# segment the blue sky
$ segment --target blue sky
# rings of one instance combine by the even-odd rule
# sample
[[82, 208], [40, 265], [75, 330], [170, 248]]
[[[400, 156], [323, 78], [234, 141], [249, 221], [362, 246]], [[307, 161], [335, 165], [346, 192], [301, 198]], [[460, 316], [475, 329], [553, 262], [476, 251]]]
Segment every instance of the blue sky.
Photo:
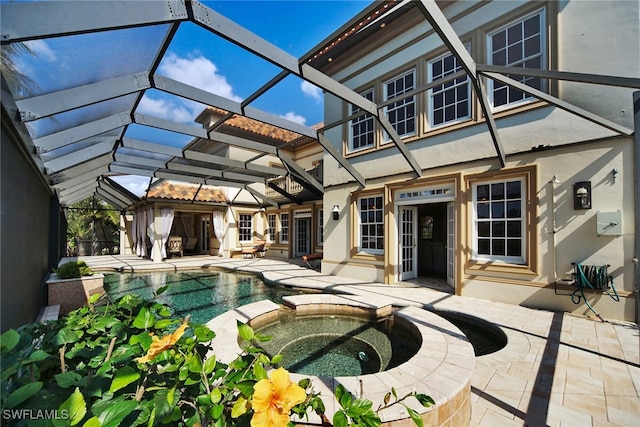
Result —
[[[147, 70], [168, 26], [155, 26], [104, 33], [97, 33], [28, 42], [36, 57], [25, 57], [21, 65], [45, 93], [92, 82]], [[237, 101], [243, 100], [281, 71], [281, 69], [190, 22], [181, 24], [158, 70], [159, 74]], [[368, 5], [370, 1], [346, 0], [224, 1], [204, 1], [209, 7], [295, 57], [300, 57], [340, 27]], [[251, 104], [251, 106], [308, 126], [323, 122], [323, 103], [320, 89], [291, 75]], [[206, 106], [155, 90], [148, 89], [136, 112], [193, 125], [195, 118]], [[134, 124], [127, 129], [126, 137], [179, 146], [187, 144], [193, 137], [154, 129]], [[60, 113], [53, 121], [48, 119], [33, 122], [34, 139], [78, 123], [79, 116], [77, 112]], [[91, 114], [98, 118], [120, 111], [128, 101], [123, 99], [109, 101], [83, 109], [82, 115]], [[128, 188], [139, 195], [147, 185], [138, 180], [128, 180], [136, 184], [129, 185], [123, 181]]]

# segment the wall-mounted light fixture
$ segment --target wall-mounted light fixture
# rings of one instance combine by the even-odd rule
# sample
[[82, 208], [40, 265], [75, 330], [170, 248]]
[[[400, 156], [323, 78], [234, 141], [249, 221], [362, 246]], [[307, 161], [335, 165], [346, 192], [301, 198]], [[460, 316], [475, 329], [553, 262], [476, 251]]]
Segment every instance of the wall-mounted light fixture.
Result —
[[333, 221], [334, 220], [338, 220], [339, 218], [339, 207], [338, 205], [334, 205], [331, 212], [332, 212]]
[[591, 186], [591, 181], [580, 182], [574, 183], [573, 190], [574, 188], [574, 210], [578, 210], [591, 209], [592, 205]]
[[612, 180], [614, 184], [616, 181], [616, 177], [618, 173], [619, 172], [617, 168], [613, 168], [612, 172], [611, 170]]

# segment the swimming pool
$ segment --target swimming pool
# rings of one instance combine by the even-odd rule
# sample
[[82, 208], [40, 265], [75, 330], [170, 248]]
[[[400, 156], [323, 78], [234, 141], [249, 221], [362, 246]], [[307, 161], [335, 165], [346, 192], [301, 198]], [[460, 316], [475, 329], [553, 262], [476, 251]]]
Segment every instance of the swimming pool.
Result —
[[[213, 318], [225, 312], [246, 304], [266, 299], [281, 304], [283, 301], [281, 297], [303, 293], [301, 291], [280, 286], [269, 286], [253, 274], [210, 270], [196, 270], [192, 271], [138, 273], [106, 273], [104, 279], [104, 288], [111, 299], [115, 300], [126, 294], [133, 293], [147, 300], [155, 300], [171, 307], [175, 316], [180, 318], [191, 314], [191, 321], [204, 324]], [[157, 290], [166, 285], [169, 289], [156, 297]]]

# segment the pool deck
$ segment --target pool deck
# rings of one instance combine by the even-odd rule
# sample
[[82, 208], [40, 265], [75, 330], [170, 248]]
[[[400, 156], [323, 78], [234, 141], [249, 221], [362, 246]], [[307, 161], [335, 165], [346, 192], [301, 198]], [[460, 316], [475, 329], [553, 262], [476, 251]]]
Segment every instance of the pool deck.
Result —
[[206, 256], [197, 256], [169, 259], [161, 263], [130, 256], [81, 257], [91, 267], [101, 272], [117, 271], [128, 272], [214, 268], [260, 273], [267, 282], [377, 298], [384, 297], [397, 306], [433, 307], [438, 310], [448, 310], [482, 318], [499, 326], [508, 336], [508, 345], [498, 352], [477, 358], [472, 378], [472, 413], [471, 426], [580, 426], [640, 426], [640, 337], [636, 323], [609, 320], [604, 322], [565, 313], [548, 311], [454, 295], [412, 284], [388, 285], [326, 275], [286, 260], [270, 258], [234, 259]]

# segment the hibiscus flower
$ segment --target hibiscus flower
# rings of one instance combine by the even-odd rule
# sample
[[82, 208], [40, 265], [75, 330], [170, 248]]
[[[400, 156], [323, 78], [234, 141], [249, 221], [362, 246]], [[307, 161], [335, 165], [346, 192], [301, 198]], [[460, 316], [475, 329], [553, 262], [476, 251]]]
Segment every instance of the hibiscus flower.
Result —
[[181, 326], [172, 333], [165, 335], [161, 338], [159, 338], [151, 333], [152, 337], [152, 343], [146, 355], [135, 359], [139, 363], [146, 363], [151, 361], [162, 352], [172, 347], [182, 336], [188, 326], [188, 321], [186, 318]]
[[304, 402], [307, 396], [305, 390], [297, 384], [290, 381], [288, 371], [282, 368], [279, 368], [271, 373], [271, 379], [262, 379], [254, 385], [254, 394], [251, 402], [254, 413], [251, 422], [251, 427], [285, 427], [288, 423], [291, 409], [298, 404]]

